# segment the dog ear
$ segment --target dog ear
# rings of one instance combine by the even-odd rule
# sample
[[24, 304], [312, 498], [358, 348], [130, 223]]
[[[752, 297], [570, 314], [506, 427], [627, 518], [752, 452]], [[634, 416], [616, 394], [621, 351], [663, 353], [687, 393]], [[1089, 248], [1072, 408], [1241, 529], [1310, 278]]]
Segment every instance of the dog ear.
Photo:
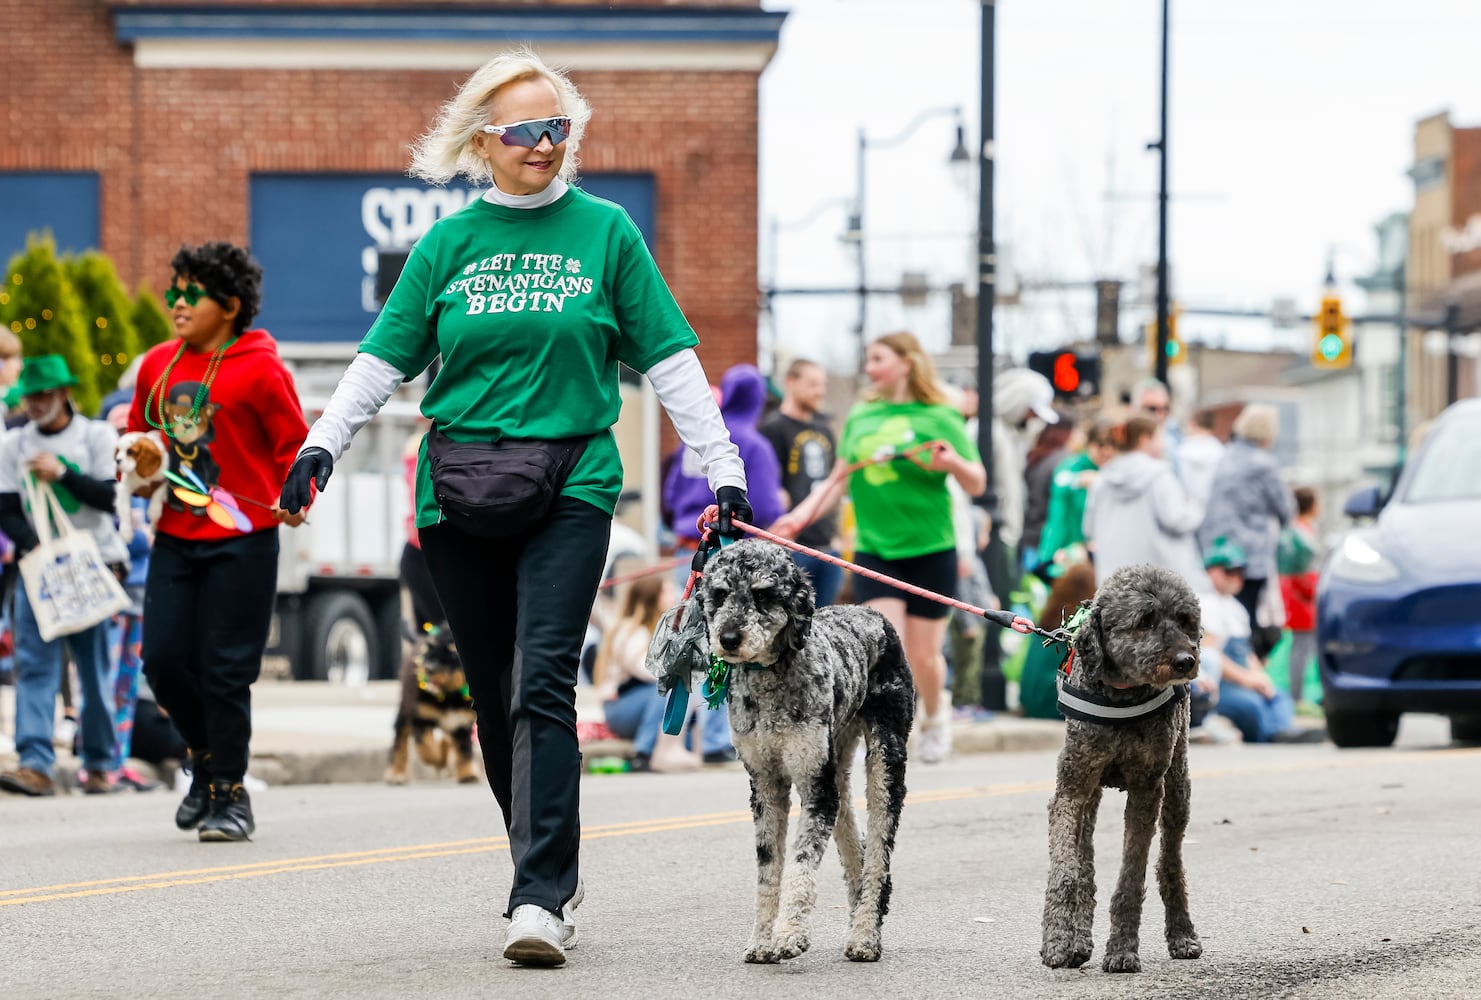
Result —
[[782, 637], [786, 648], [798, 652], [805, 646], [811, 630], [815, 608], [815, 597], [810, 578], [788, 557], [787, 562], [788, 569], [783, 578], [783, 586], [787, 588], [786, 605], [789, 610], [788, 620], [782, 631]]
[[1096, 679], [1102, 674], [1105, 660], [1101, 642], [1100, 609], [1098, 605], [1093, 605], [1089, 616], [1076, 632], [1074, 644], [1075, 661], [1083, 670], [1085, 679]]

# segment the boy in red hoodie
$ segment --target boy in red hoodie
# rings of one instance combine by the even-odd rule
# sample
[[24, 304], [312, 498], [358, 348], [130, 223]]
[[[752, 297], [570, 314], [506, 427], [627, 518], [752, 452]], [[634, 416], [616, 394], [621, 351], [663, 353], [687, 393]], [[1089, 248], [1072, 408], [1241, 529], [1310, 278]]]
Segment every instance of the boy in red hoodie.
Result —
[[244, 784], [251, 728], [250, 686], [259, 675], [275, 598], [279, 523], [297, 526], [304, 516], [286, 514], [272, 501], [308, 431], [296, 390], [267, 331], [248, 328], [260, 305], [261, 268], [245, 250], [222, 241], [179, 250], [172, 263], [174, 280], [165, 297], [178, 339], [152, 347], [141, 362], [128, 430], [161, 432], [166, 442], [166, 501], [158, 525], [145, 588], [143, 655], [147, 680], [190, 747], [193, 782], [175, 817], [179, 829], [197, 829], [202, 842], [247, 840], [256, 826]]
[[1317, 498], [1313, 488], [1303, 486], [1293, 490], [1297, 508], [1297, 517], [1282, 534], [1278, 548], [1281, 593], [1286, 615], [1286, 625], [1293, 635], [1289, 651], [1289, 692], [1293, 702], [1301, 704], [1304, 678], [1307, 668], [1316, 651], [1315, 622], [1315, 601], [1320, 565], [1317, 555], [1319, 542], [1315, 522], [1318, 513]]

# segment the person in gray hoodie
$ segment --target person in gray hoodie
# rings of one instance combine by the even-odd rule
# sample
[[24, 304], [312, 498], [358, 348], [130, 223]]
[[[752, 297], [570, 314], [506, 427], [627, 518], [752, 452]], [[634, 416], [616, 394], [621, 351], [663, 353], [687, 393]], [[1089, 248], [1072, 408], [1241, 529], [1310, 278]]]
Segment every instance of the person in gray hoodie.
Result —
[[1119, 453], [1100, 471], [1088, 494], [1083, 527], [1092, 554], [1098, 586], [1120, 567], [1146, 563], [1179, 573], [1196, 589], [1207, 589], [1206, 577], [1194, 533], [1203, 520], [1203, 506], [1192, 500], [1163, 456], [1164, 440], [1162, 427], [1151, 416], [1137, 415], [1112, 429], [1112, 440]]
[[[1215, 472], [1205, 518], [1198, 530], [1202, 553], [1210, 551], [1216, 538], [1224, 537], [1241, 548], [1247, 556], [1243, 587], [1237, 597], [1255, 623], [1261, 594], [1267, 580], [1277, 577], [1275, 559], [1278, 526], [1285, 527], [1295, 515], [1294, 493], [1280, 478], [1277, 462], [1270, 450], [1279, 432], [1278, 410], [1267, 404], [1251, 404], [1243, 408], [1231, 427], [1234, 438], [1226, 449]], [[1269, 651], [1256, 648], [1263, 655]]]

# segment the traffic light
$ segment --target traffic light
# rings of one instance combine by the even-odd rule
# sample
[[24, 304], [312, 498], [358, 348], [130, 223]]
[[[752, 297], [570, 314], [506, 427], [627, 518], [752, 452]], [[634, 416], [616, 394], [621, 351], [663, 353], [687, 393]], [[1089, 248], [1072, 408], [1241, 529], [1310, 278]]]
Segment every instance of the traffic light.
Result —
[[1351, 365], [1353, 357], [1353, 346], [1350, 320], [1343, 314], [1341, 299], [1334, 295], [1323, 296], [1319, 313], [1316, 318], [1314, 337], [1311, 354], [1311, 362], [1315, 367], [1327, 369], [1344, 369]]
[[1082, 398], [1097, 395], [1100, 389], [1101, 365], [1099, 356], [1080, 354], [1073, 350], [1065, 349], [1056, 351], [1033, 352], [1029, 355], [1028, 367], [1046, 378], [1053, 387], [1057, 398], [1068, 399]]
[[[1167, 362], [1169, 366], [1185, 363], [1187, 359], [1186, 348], [1178, 333], [1178, 320], [1181, 313], [1180, 307], [1174, 305], [1169, 309], [1168, 318]], [[1145, 334], [1149, 352], [1152, 356], [1153, 367], [1155, 371], [1155, 354], [1157, 342], [1157, 325], [1155, 317], [1145, 326]]]

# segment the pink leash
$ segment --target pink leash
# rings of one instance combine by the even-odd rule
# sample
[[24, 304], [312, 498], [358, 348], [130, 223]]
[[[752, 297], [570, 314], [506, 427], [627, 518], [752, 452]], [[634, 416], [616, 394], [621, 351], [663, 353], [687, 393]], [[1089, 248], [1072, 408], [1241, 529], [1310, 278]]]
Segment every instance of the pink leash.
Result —
[[[1065, 629], [1047, 630], [1038, 626], [1030, 619], [1004, 611], [981, 608], [905, 582], [798, 543], [739, 520], [732, 520], [732, 524], [748, 534], [782, 546], [788, 549], [829, 563], [910, 594], [966, 612], [1022, 634], [1035, 634], [1057, 642], [1068, 643], [1072, 637]], [[710, 505], [701, 516], [700, 529], [708, 532], [718, 517], [718, 505]]]

